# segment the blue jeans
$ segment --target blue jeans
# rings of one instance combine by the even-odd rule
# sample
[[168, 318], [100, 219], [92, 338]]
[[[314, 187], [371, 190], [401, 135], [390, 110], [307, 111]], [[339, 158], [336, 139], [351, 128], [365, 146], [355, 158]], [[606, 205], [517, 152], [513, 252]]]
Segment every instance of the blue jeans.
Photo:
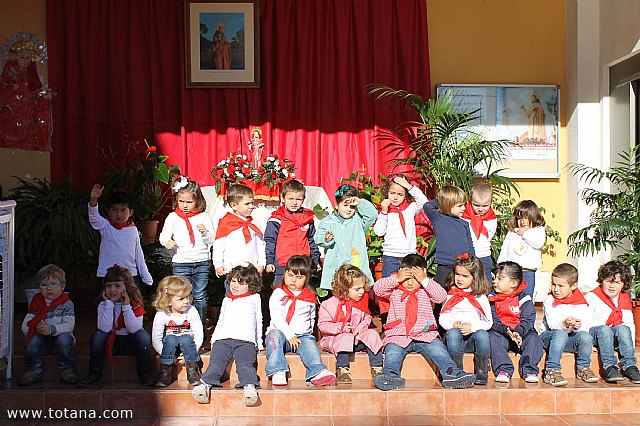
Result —
[[40, 334], [35, 334], [28, 343], [25, 348], [25, 370], [34, 372], [41, 374], [43, 370], [42, 366], [41, 357], [43, 355], [54, 353], [58, 355], [58, 369], [61, 371], [74, 366], [75, 362], [73, 351], [75, 341], [73, 336], [69, 333], [62, 333], [57, 336], [47, 336]]
[[416, 352], [423, 356], [426, 360], [435, 364], [442, 376], [457, 367], [448, 352], [444, 344], [439, 339], [435, 339], [431, 342], [426, 342], [412, 341], [405, 349], [393, 343], [388, 343], [384, 349], [384, 358], [383, 373], [393, 376], [400, 377], [401, 368], [406, 355], [411, 352]]
[[536, 271], [534, 270], [524, 270], [523, 268], [523, 280], [527, 282], [527, 286], [524, 291], [524, 293], [530, 296], [532, 300], [532, 302], [534, 297], [535, 283], [535, 277]]
[[384, 255], [382, 257], [383, 264], [382, 262], [382, 277], [385, 278], [391, 276], [393, 273], [398, 272], [399, 268], [402, 258]]
[[492, 272], [492, 260], [491, 256], [489, 256], [485, 257], [479, 258], [480, 262], [482, 263], [485, 274], [486, 277], [489, 283], [493, 283]]
[[200, 308], [208, 306], [208, 295], [206, 291], [209, 279], [210, 265], [208, 261], [200, 261], [202, 262], [188, 263], [173, 263], [173, 274], [186, 277], [191, 283], [193, 287], [192, 293], [195, 307]]
[[490, 355], [490, 339], [488, 331], [484, 330], [478, 330], [466, 336], [464, 336], [460, 330], [456, 328], [452, 328], [446, 332], [445, 339], [447, 349], [450, 354], [476, 353]]
[[290, 352], [297, 353], [300, 357], [306, 369], [305, 380], [308, 382], [314, 377], [327, 368], [322, 362], [321, 356], [317, 344], [316, 339], [311, 335], [305, 334], [297, 336], [300, 341], [298, 348], [294, 351], [283, 333], [278, 330], [271, 330], [267, 335], [265, 339], [267, 362], [265, 368], [265, 372], [267, 376], [271, 376], [276, 373], [285, 372], [290, 368], [286, 360], [285, 353]]
[[[140, 329], [136, 333], [125, 335], [116, 335], [113, 350], [114, 355], [136, 355], [137, 369], [139, 375], [146, 373], [150, 370], [150, 355], [151, 339], [149, 334], [144, 329]], [[101, 330], [97, 330], [91, 335], [90, 348], [90, 370], [102, 370], [103, 368], [106, 346], [110, 334]]]
[[336, 367], [349, 367], [350, 355], [360, 351], [366, 350], [369, 359], [369, 363], [371, 367], [379, 367], [383, 365], [383, 354], [381, 349], [377, 353], [373, 353], [371, 349], [362, 342], [358, 342], [354, 347], [352, 352], [338, 352], [336, 355]]
[[604, 325], [592, 327], [589, 332], [593, 340], [593, 345], [599, 349], [599, 355], [604, 369], [613, 365], [618, 365], [618, 360], [615, 354], [615, 350], [617, 346], [620, 357], [620, 361], [623, 370], [631, 366], [636, 366], [634, 342], [632, 338], [631, 332], [628, 326], [622, 324], [617, 326], [611, 327]]
[[188, 334], [178, 335], [166, 334], [163, 338], [162, 342], [163, 342], [162, 352], [160, 355], [160, 363], [166, 365], [170, 365], [174, 363], [176, 358], [176, 353], [178, 349], [183, 353], [185, 362], [197, 362], [200, 360], [193, 337], [192, 335]]
[[546, 330], [540, 334], [544, 349], [548, 351], [545, 367], [546, 370], [561, 370], [561, 359], [563, 352], [577, 353], [577, 359], [576, 364], [578, 368], [585, 368], [590, 367], [593, 344], [591, 335], [585, 331], [581, 331], [569, 333], [567, 330]]

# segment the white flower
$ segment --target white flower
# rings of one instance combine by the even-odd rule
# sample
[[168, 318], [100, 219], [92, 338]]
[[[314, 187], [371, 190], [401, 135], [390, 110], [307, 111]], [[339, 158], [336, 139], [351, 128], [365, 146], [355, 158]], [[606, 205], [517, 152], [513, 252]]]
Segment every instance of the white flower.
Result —
[[293, 173], [290, 173], [291, 178], [294, 179], [295, 179], [296, 175], [295, 177], [295, 173], [291, 172]]
[[282, 169], [282, 173], [285, 178], [287, 178], [289, 174], [289, 173], [286, 169]]
[[227, 160], [222, 160], [217, 164], [217, 168], [218, 167], [225, 165], [226, 161]]
[[242, 158], [245, 160], [247, 160], [247, 156], [246, 155], [242, 155]]
[[223, 169], [224, 175], [228, 177], [229, 175], [228, 169], [226, 167]]
[[271, 157], [267, 157], [266, 159], [268, 162], [272, 162], [276, 161], [275, 158], [270, 156]]
[[277, 169], [279, 166], [279, 160], [277, 160], [274, 162], [274, 165]]
[[243, 178], [244, 178], [244, 176], [241, 172], [236, 170], [235, 173], [236, 177]]
[[278, 172], [282, 169], [278, 166], [275, 166], [274, 169], [277, 173]]
[[251, 172], [251, 175], [256, 176], [258, 176], [258, 171], [257, 169], [253, 169]]

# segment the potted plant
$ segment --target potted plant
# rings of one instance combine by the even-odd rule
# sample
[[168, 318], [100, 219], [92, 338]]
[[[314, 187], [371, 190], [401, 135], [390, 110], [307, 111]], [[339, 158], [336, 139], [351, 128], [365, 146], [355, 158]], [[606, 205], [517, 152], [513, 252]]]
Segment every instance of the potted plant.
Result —
[[159, 153], [156, 146], [150, 146], [147, 141], [135, 141], [127, 140], [127, 150], [122, 156], [111, 152], [105, 157], [110, 159], [111, 167], [103, 176], [107, 181], [106, 192], [119, 191], [124, 191], [131, 194], [135, 216], [138, 220], [136, 224], [143, 235], [143, 240], [150, 243], [154, 241], [156, 235], [159, 222], [156, 218], [159, 212], [166, 206], [171, 195], [171, 188], [169, 182], [172, 176], [180, 175], [180, 167], [166, 163], [168, 157]]

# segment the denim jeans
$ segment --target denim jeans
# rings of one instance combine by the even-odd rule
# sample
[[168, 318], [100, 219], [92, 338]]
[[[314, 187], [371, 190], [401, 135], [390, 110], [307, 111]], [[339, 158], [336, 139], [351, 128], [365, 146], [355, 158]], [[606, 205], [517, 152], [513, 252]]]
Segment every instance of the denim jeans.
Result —
[[394, 273], [398, 271], [402, 258], [400, 257], [396, 257], [383, 255], [382, 258], [383, 263], [382, 264], [382, 277], [385, 278], [390, 276]]
[[492, 260], [491, 256], [489, 256], [485, 257], [479, 258], [480, 262], [482, 263], [485, 274], [486, 277], [489, 283], [493, 283], [492, 270]]
[[191, 283], [193, 287], [192, 293], [195, 307], [200, 308], [208, 306], [208, 300], [207, 287], [209, 279], [210, 265], [208, 261], [200, 261], [202, 262], [188, 263], [173, 263], [173, 274], [186, 277]]
[[561, 370], [561, 359], [563, 352], [577, 353], [577, 359], [576, 364], [578, 368], [585, 368], [590, 367], [593, 344], [591, 335], [585, 331], [572, 332], [570, 333], [566, 330], [546, 330], [540, 334], [544, 349], [548, 351], [545, 367], [546, 370]]
[[490, 339], [488, 331], [484, 330], [478, 330], [466, 336], [464, 336], [460, 330], [456, 328], [452, 328], [446, 332], [445, 339], [447, 349], [450, 354], [476, 353], [490, 355]]
[[300, 341], [298, 348], [294, 351], [283, 333], [278, 330], [271, 330], [267, 335], [265, 339], [267, 362], [265, 368], [265, 372], [267, 376], [271, 376], [276, 373], [288, 371], [289, 367], [284, 353], [290, 352], [297, 353], [300, 357], [306, 369], [305, 378], [307, 382], [321, 372], [328, 368], [323, 364], [316, 340], [312, 335], [305, 334], [297, 336]]
[[[150, 355], [151, 339], [149, 334], [144, 329], [140, 329], [136, 333], [125, 335], [116, 335], [113, 350], [113, 355], [135, 355], [136, 358], [138, 374], [147, 373], [150, 369]], [[97, 330], [91, 335], [90, 348], [90, 369], [95, 370], [102, 370], [103, 368], [106, 346], [110, 334], [101, 330]]]
[[592, 327], [589, 332], [593, 340], [593, 345], [599, 349], [599, 355], [604, 369], [610, 366], [619, 364], [614, 352], [617, 346], [620, 357], [620, 361], [623, 370], [631, 366], [636, 366], [634, 342], [632, 338], [631, 332], [628, 326], [622, 324], [617, 326], [611, 327], [604, 325]]
[[448, 352], [444, 344], [439, 339], [435, 339], [431, 342], [425, 342], [413, 341], [405, 348], [390, 342], [385, 346], [384, 351], [385, 356], [384, 358], [383, 373], [393, 376], [400, 377], [401, 368], [406, 355], [411, 352], [416, 352], [423, 356], [426, 360], [435, 364], [442, 376], [450, 370], [457, 367]]
[[535, 277], [536, 271], [534, 270], [524, 270], [523, 268], [523, 280], [527, 282], [527, 286], [523, 292], [528, 295], [532, 298], [532, 302], [534, 299], [535, 281]]
[[62, 333], [57, 336], [47, 336], [40, 334], [35, 334], [28, 343], [25, 348], [25, 370], [34, 372], [41, 374], [43, 370], [40, 356], [55, 353], [58, 357], [58, 369], [61, 371], [68, 368], [72, 368], [75, 364], [75, 360], [73, 352], [75, 340], [73, 336], [69, 333]]
[[376, 353], [373, 353], [371, 349], [361, 342], [358, 342], [354, 347], [352, 352], [338, 352], [336, 355], [336, 367], [349, 367], [350, 355], [360, 351], [366, 350], [369, 359], [369, 363], [371, 367], [379, 367], [383, 365], [383, 357], [382, 350], [380, 350]]
[[162, 342], [163, 342], [162, 352], [160, 355], [160, 363], [166, 365], [170, 365], [174, 363], [176, 358], [176, 353], [179, 348], [184, 357], [185, 362], [198, 362], [200, 358], [197, 351], [193, 336], [189, 334], [178, 335], [166, 334], [163, 338]]

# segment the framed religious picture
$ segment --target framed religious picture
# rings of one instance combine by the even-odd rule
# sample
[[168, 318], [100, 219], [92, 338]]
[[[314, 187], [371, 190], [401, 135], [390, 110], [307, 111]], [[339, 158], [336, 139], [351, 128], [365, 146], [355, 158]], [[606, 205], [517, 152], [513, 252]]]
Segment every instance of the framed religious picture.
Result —
[[260, 66], [259, 15], [258, 0], [233, 0], [215, 1], [185, 0], [185, 71], [186, 87], [248, 88], [260, 86]]
[[494, 166], [504, 169], [503, 174], [515, 178], [560, 178], [560, 87], [556, 85], [477, 85], [437, 84], [437, 96], [450, 93], [457, 102], [458, 111], [477, 111], [477, 118], [473, 123], [487, 140], [509, 140], [514, 143], [508, 150], [508, 157], [503, 164]]

